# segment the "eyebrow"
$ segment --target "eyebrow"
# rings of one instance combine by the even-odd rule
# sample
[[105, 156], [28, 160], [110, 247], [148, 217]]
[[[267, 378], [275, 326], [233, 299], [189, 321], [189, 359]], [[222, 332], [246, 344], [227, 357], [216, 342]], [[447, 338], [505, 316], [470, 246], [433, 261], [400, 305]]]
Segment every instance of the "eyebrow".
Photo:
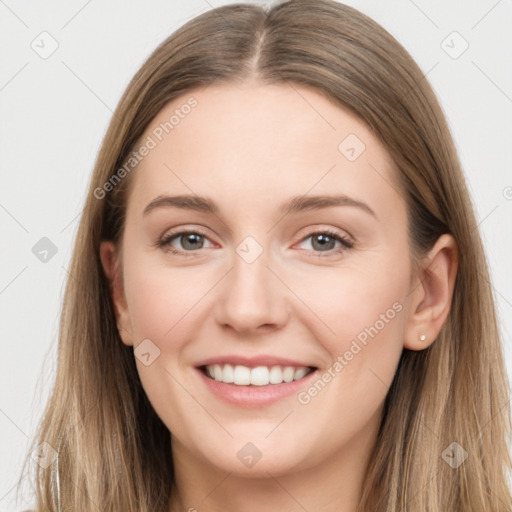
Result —
[[[342, 194], [337, 195], [296, 196], [287, 202], [281, 205], [279, 211], [283, 216], [308, 210], [317, 210], [330, 207], [343, 206], [357, 207], [376, 218], [377, 216], [372, 208], [363, 202]], [[150, 202], [143, 211], [143, 215], [147, 215], [151, 211], [161, 208], [168, 208], [173, 207], [217, 215], [219, 212], [219, 208], [215, 202], [208, 198], [195, 195], [180, 195], [176, 196], [160, 195]]]

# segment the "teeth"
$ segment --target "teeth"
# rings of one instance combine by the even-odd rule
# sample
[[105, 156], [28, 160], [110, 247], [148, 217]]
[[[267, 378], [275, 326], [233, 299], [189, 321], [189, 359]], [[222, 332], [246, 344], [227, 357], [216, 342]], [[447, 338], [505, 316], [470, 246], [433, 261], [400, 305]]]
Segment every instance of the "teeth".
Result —
[[[253, 368], [250, 372], [250, 383], [257, 386], [268, 385], [269, 383], [269, 372], [268, 368], [264, 366]], [[242, 368], [248, 371], [248, 368], [240, 367], [236, 368]]]
[[257, 386], [264, 386], [270, 384], [277, 384], [286, 383], [301, 379], [312, 371], [307, 367], [301, 367], [297, 368], [289, 366], [271, 366], [273, 367], [262, 366], [251, 368], [240, 365], [235, 366], [228, 364], [223, 365], [216, 364], [206, 366], [206, 374], [212, 379], [226, 383], [231, 383], [242, 386], [252, 385]]
[[[251, 371], [249, 368], [242, 366], [235, 366], [234, 371], [234, 383], [240, 385], [249, 385], [251, 382]], [[215, 380], [223, 380], [223, 372], [221, 378]]]

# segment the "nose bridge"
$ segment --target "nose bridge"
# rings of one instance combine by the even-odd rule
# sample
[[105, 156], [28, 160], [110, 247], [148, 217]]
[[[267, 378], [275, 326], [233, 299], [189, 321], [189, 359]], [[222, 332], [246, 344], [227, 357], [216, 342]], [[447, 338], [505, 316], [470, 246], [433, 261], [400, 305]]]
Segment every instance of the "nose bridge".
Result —
[[239, 243], [235, 250], [232, 261], [232, 269], [226, 277], [222, 290], [217, 309], [217, 320], [223, 324], [229, 324], [238, 331], [247, 331], [265, 325], [280, 325], [285, 319], [286, 311], [284, 293], [284, 289], [267, 266], [272, 266], [270, 251], [252, 236], [248, 236]]

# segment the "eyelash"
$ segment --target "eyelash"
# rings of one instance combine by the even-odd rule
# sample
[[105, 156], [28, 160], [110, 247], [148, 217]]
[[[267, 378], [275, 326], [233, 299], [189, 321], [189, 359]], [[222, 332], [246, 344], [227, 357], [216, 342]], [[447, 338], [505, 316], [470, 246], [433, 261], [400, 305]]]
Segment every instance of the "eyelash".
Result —
[[[340, 235], [336, 232], [328, 229], [324, 229], [310, 233], [299, 241], [302, 242], [313, 236], [322, 234], [327, 235], [335, 240], [340, 242], [342, 246], [335, 249], [331, 249], [323, 254], [323, 251], [312, 251], [316, 252], [318, 257], [327, 257], [339, 254], [353, 247], [353, 243], [347, 238]], [[175, 249], [169, 245], [171, 241], [183, 235], [194, 234], [207, 238], [207, 235], [198, 230], [192, 230], [188, 231], [181, 231], [176, 233], [172, 233], [161, 238], [156, 244], [157, 246], [165, 251], [175, 255], [181, 255], [187, 257], [194, 257], [196, 251], [183, 251]]]

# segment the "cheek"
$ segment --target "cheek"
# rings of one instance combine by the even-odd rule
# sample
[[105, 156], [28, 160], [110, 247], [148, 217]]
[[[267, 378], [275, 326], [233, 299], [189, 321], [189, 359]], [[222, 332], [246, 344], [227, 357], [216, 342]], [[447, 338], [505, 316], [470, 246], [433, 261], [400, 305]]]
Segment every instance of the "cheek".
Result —
[[151, 261], [150, 258], [133, 254], [133, 258], [125, 263], [125, 289], [135, 346], [148, 338], [156, 347], [151, 354], [159, 354], [149, 365], [145, 365], [136, 357], [136, 364], [143, 388], [154, 409], [170, 430], [180, 433], [182, 427], [174, 418], [183, 418], [202, 414], [197, 409], [197, 403], [184, 389], [180, 383], [187, 386], [180, 372], [187, 363], [183, 359], [183, 350], [198, 332], [197, 314], [200, 310], [201, 299], [213, 285], [211, 277], [204, 272], [200, 275], [190, 269], [166, 268]]
[[334, 269], [335, 268], [313, 270], [307, 274], [291, 276], [289, 282], [309, 311], [308, 315], [316, 326], [315, 333], [318, 339], [333, 357], [350, 349], [352, 341], [357, 340], [360, 345], [370, 347], [370, 340], [376, 339], [402, 342], [395, 335], [403, 330], [405, 317], [404, 310], [404, 301], [408, 288], [408, 273], [380, 272], [377, 265], [362, 269], [357, 267]]
[[325, 418], [324, 431], [325, 436], [335, 439], [356, 434], [379, 409], [393, 380], [403, 347], [403, 339], [406, 311], [404, 302], [407, 293], [408, 275], [404, 273], [398, 276], [389, 272], [380, 272], [375, 268], [366, 272], [353, 268], [333, 272], [328, 280], [309, 277], [301, 282], [299, 292], [310, 309], [316, 313], [320, 320], [314, 319], [309, 325], [315, 325], [314, 336], [328, 354], [326, 367], [319, 372], [319, 379], [315, 381], [297, 397], [300, 404], [301, 420], [308, 429], [316, 429], [318, 416]]
[[370, 279], [364, 282], [359, 281], [352, 287], [346, 287], [346, 295], [339, 301], [340, 307], [336, 317], [336, 325], [335, 330], [340, 333], [342, 341], [340, 349], [350, 350], [354, 343], [365, 349], [364, 353], [377, 352], [381, 355], [385, 354], [385, 347], [390, 344], [401, 343], [401, 339], [395, 335], [402, 331], [404, 317], [402, 313], [404, 309], [403, 301], [404, 293], [403, 288], [399, 283], [382, 280]]
[[208, 275], [199, 276], [197, 272], [191, 271], [192, 267], [181, 269], [166, 268], [161, 265], [156, 265], [147, 258], [139, 257], [125, 264], [125, 289], [132, 329], [137, 343], [137, 337], [154, 339], [157, 344], [170, 337], [180, 341], [174, 334], [181, 324], [185, 323], [201, 298], [208, 290]]
[[[319, 376], [323, 381], [314, 383], [315, 389], [307, 389], [299, 398], [300, 403], [306, 405], [307, 417], [311, 418], [319, 414], [336, 418], [340, 410], [351, 411], [354, 430], [360, 428], [365, 419], [375, 412], [384, 399], [395, 374], [397, 365], [403, 349], [403, 339], [406, 320], [406, 307], [405, 300], [408, 289], [408, 267], [405, 260], [402, 265], [391, 267], [389, 262], [381, 263], [387, 271], [381, 271], [381, 265], [373, 265], [363, 268], [359, 267], [345, 268], [322, 275], [318, 273], [296, 282], [298, 293], [310, 309], [318, 315], [309, 325], [315, 325], [314, 336], [328, 355], [326, 363]], [[331, 435], [337, 436], [338, 421], [333, 420]], [[403, 271], [389, 271], [389, 268], [403, 269]]]

